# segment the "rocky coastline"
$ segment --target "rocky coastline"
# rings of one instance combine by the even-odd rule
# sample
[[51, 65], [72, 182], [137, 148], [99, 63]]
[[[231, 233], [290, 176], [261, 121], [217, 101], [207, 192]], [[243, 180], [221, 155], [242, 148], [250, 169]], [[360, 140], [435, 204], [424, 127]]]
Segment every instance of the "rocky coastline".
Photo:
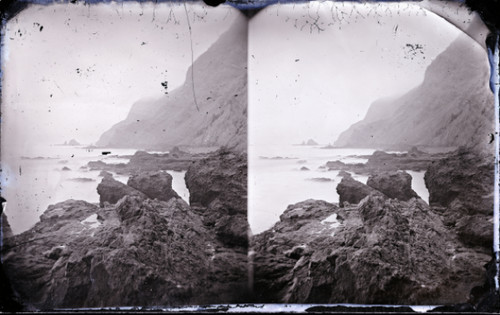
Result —
[[[187, 168], [192, 207], [180, 198], [171, 188], [172, 178], [168, 173], [162, 171], [163, 165], [157, 166], [158, 170], [139, 171], [133, 161], [129, 170], [135, 171], [126, 185], [115, 180], [106, 173], [97, 189], [100, 195], [100, 205], [78, 200], [69, 200], [49, 206], [32, 229], [18, 235], [4, 233], [2, 253], [4, 271], [10, 281], [16, 300], [20, 302], [25, 310], [47, 310], [60, 308], [177, 305], [245, 302], [248, 295], [246, 202], [246, 155], [221, 150], [191, 163]], [[221, 163], [224, 167], [222, 172], [216, 172]], [[243, 196], [235, 201], [232, 196]]]
[[[458, 306], [469, 310], [491, 312], [499, 309], [498, 296], [492, 283], [495, 266], [492, 257], [493, 222], [493, 155], [461, 148], [449, 154], [429, 154], [412, 150], [404, 155], [375, 152], [364, 166], [334, 164], [335, 169], [342, 169], [342, 180], [336, 188], [340, 198], [339, 205], [319, 200], [308, 200], [289, 206], [272, 228], [251, 238], [251, 245], [254, 268], [254, 289], [256, 301], [263, 303], [344, 303], [367, 304], [448, 305], [448, 309], [458, 310]], [[425, 182], [430, 194], [430, 205], [423, 201], [411, 188], [411, 176], [397, 169], [425, 170]], [[370, 174], [367, 185], [355, 180], [347, 171]]]
[[[450, 310], [494, 311], [499, 309], [498, 296], [494, 286], [495, 263], [492, 259], [493, 161], [490, 155], [462, 148], [448, 154], [429, 154], [413, 150], [404, 154], [374, 152], [362, 173], [370, 174], [366, 185], [356, 180], [349, 174], [360, 168], [347, 166], [341, 172], [342, 179], [336, 188], [340, 198], [339, 205], [318, 200], [307, 200], [289, 206], [272, 229], [250, 237], [247, 216], [247, 155], [223, 149], [213, 153], [200, 155], [154, 155], [141, 153], [123, 169], [130, 177], [126, 185], [117, 181], [106, 170], [117, 172], [116, 168], [103, 168], [98, 189], [100, 204], [69, 200], [50, 206], [31, 230], [14, 236], [4, 223], [2, 256], [4, 271], [14, 290], [15, 300], [21, 303], [24, 310], [45, 310], [67, 307], [109, 307], [129, 305], [148, 306], [162, 305], [169, 306], [229, 303], [324, 303], [444, 305]], [[189, 206], [172, 190], [172, 177], [164, 171], [180, 165], [179, 160], [184, 164], [186, 185], [190, 193]], [[425, 180], [430, 196], [428, 205], [411, 188], [411, 175], [396, 168], [402, 165], [407, 169], [425, 169]], [[155, 165], [151, 159], [166, 161]]]

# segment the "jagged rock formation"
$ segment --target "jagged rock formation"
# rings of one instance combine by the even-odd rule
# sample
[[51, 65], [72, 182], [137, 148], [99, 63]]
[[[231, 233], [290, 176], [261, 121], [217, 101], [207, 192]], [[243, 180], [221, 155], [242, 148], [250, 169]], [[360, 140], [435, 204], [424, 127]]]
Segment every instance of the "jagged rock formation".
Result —
[[350, 176], [344, 176], [339, 184], [336, 189], [339, 196], [339, 204], [342, 208], [346, 203], [351, 204], [357, 204], [363, 199], [368, 196], [372, 194], [382, 196], [384, 194], [379, 191], [356, 180]]
[[[231, 205], [231, 213], [242, 213], [243, 209], [235, 209], [241, 206], [246, 210], [246, 203], [229, 201], [232, 193], [211, 195], [210, 210], [201, 204], [194, 210], [180, 198], [171, 197], [166, 202], [157, 198], [166, 195], [154, 189], [163, 187], [170, 191], [168, 178], [158, 178], [159, 173], [145, 173], [131, 179], [129, 183], [146, 193], [138, 196], [130, 192], [121, 197], [114, 206], [106, 202], [102, 207], [82, 201], [69, 200], [48, 207], [32, 230], [5, 239], [5, 246], [2, 253], [6, 274], [25, 309], [48, 309], [64, 307], [147, 306], [245, 302], [248, 295], [247, 284], [247, 247], [235, 245], [229, 246], [220, 240], [218, 227], [205, 224], [204, 212], [216, 211], [216, 205]], [[229, 182], [246, 189], [246, 178], [240, 175], [239, 170], [244, 166], [246, 171], [246, 161], [216, 156], [207, 164], [212, 165], [220, 157], [224, 166], [224, 173], [205, 172], [203, 167], [190, 169], [193, 179], [201, 175], [207, 183], [220, 183]], [[192, 184], [189, 191], [193, 196], [201, 196], [206, 193], [195, 191], [201, 187]], [[102, 183], [112, 180], [110, 176], [104, 176]]]
[[429, 191], [429, 202], [443, 217], [445, 224], [455, 229], [460, 238], [468, 244], [482, 246], [490, 249], [493, 241], [493, 226], [492, 222], [494, 190], [494, 156], [490, 154], [473, 152], [460, 149], [452, 155], [429, 166], [424, 178], [427, 187]]
[[163, 170], [186, 171], [192, 162], [206, 157], [209, 155], [200, 153], [196, 154], [192, 154], [176, 150], [172, 150], [168, 153], [149, 153], [142, 151], [135, 152], [130, 158], [129, 163], [111, 163], [109, 164], [99, 160], [97, 161], [90, 161], [87, 165], [90, 170], [112, 171], [120, 174], [124, 174], [128, 175], [146, 172]]
[[336, 170], [351, 171], [360, 174], [373, 174], [383, 172], [394, 172], [402, 170], [425, 171], [430, 164], [447, 156], [447, 153], [437, 153], [431, 154], [421, 151], [414, 147], [406, 153], [388, 153], [378, 150], [371, 155], [362, 157], [368, 158], [367, 163], [358, 163], [350, 164], [339, 161], [328, 161], [325, 166], [330, 170]]
[[[255, 290], [258, 302], [311, 303], [426, 304], [456, 303], [467, 301], [471, 289], [483, 283], [484, 265], [490, 258], [487, 253], [468, 250], [452, 235], [423, 201], [415, 198], [407, 202], [372, 195], [365, 198], [359, 206], [342, 208], [322, 201], [310, 200], [289, 206], [278, 222], [272, 229], [254, 237]], [[333, 221], [332, 216], [336, 217], [337, 222]]]
[[101, 182], [97, 187], [97, 191], [100, 197], [100, 205], [103, 206], [107, 203], [111, 204], [115, 204], [122, 198], [127, 195], [134, 196], [144, 199], [146, 198], [146, 195], [139, 191], [116, 180], [110, 176], [104, 176]]
[[423, 83], [400, 97], [376, 101], [372, 104], [363, 120], [353, 125], [339, 136], [335, 143], [336, 146], [346, 147], [397, 148], [406, 148], [416, 145], [448, 147], [456, 147], [464, 145], [486, 147], [489, 140], [488, 134], [493, 132], [494, 102], [493, 94], [489, 88], [489, 66], [486, 52], [480, 45], [465, 34], [461, 34], [450, 46], [433, 60], [426, 71]]
[[[360, 182], [350, 185], [346, 192], [354, 190], [364, 192], [365, 197], [356, 205], [347, 203], [342, 207], [322, 201], [309, 200], [289, 206], [274, 227], [252, 238], [251, 242], [255, 274], [254, 280], [257, 302], [306, 303], [414, 304], [445, 304], [468, 303], [459, 305], [471, 310], [489, 310], [496, 305], [494, 299], [498, 297], [492, 286], [491, 240], [492, 236], [491, 210], [493, 203], [491, 195], [493, 186], [488, 183], [493, 174], [491, 157], [480, 153], [460, 150], [441, 161], [435, 161], [426, 172], [426, 181], [430, 194], [436, 196], [443, 195], [443, 202], [438, 202], [439, 198], [429, 205], [419, 198], [412, 198], [406, 201], [391, 198]], [[408, 181], [401, 172], [403, 184], [393, 180], [391, 187], [377, 186], [393, 197], [408, 191]], [[348, 174], [344, 174], [340, 187], [353, 180]], [[372, 184], [378, 177], [388, 178], [387, 174], [372, 176]], [[489, 261], [489, 271], [486, 275], [484, 267]], [[452, 198], [447, 198], [447, 189], [451, 189]], [[474, 207], [473, 199], [479, 201]]]
[[418, 197], [417, 193], [411, 187], [412, 176], [407, 173], [403, 171], [404, 172], [385, 172], [372, 175], [368, 178], [367, 185], [381, 192], [387, 196], [387, 197], [397, 199], [403, 201], [407, 201], [413, 198]]
[[[133, 105], [127, 118], [114, 126], [103, 134], [97, 143], [101, 146], [112, 147], [125, 147], [141, 149], [152, 149], [165, 150], [177, 145], [196, 146], [227, 146], [242, 151], [246, 151], [247, 133], [247, 24], [246, 18], [241, 17], [203, 54], [198, 58], [188, 70], [184, 84], [177, 89], [157, 100], [142, 100]], [[194, 70], [194, 83], [191, 77]]]
[[143, 173], [136, 175], [131, 176], [128, 181], [127, 185], [145, 194], [148, 198], [161, 200], [166, 202], [172, 198], [180, 198], [176, 192], [172, 188], [172, 176], [165, 172], [158, 171], [154, 172]]
[[203, 220], [206, 225], [214, 227], [217, 235], [221, 241], [228, 245], [232, 246], [237, 245], [246, 248], [248, 243], [247, 197], [247, 168], [246, 155], [219, 150], [216, 155], [209, 158], [198, 161], [192, 164], [185, 175], [186, 185], [190, 192], [190, 205], [195, 208], [198, 207], [203, 207]]

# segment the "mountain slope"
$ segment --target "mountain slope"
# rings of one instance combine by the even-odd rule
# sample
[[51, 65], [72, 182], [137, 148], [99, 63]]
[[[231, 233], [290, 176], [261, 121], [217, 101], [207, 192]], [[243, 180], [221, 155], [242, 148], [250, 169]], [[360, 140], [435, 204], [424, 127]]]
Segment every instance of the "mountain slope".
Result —
[[494, 97], [489, 88], [489, 66], [485, 50], [465, 34], [461, 34], [457, 39], [430, 64], [426, 71], [423, 83], [402, 96], [395, 99], [378, 100], [371, 105], [365, 118], [361, 121], [354, 124], [340, 135], [334, 145], [344, 147], [368, 147], [372, 148], [389, 147], [397, 148], [417, 145], [442, 147], [459, 146], [485, 146], [488, 140], [488, 136], [493, 130]]
[[[226, 146], [235, 148], [239, 150], [246, 150], [247, 132], [247, 24], [244, 18], [237, 20], [233, 26], [225, 33], [203, 54], [198, 58], [188, 70], [184, 84], [167, 95], [155, 100], [141, 100], [133, 105], [127, 118], [115, 125], [101, 136], [97, 144], [101, 146], [146, 149], [166, 149], [170, 147], [179, 145], [196, 146]], [[194, 71], [194, 94], [192, 76], [190, 71]]]

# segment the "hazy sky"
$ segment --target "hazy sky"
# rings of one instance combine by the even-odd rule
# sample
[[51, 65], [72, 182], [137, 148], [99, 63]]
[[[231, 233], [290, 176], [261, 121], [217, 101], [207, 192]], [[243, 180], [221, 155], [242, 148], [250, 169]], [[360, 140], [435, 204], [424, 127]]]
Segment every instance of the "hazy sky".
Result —
[[189, 39], [188, 16], [192, 29], [194, 60], [206, 50], [231, 24], [236, 17], [243, 18], [236, 9], [223, 5], [215, 9], [201, 4], [188, 3], [160, 4], [128, 2], [86, 5], [79, 2], [75, 4], [32, 5], [7, 23], [5, 30], [5, 37], [2, 55], [2, 147], [9, 146], [9, 151], [16, 150], [26, 155], [33, 143], [61, 143], [72, 138], [86, 144], [97, 141], [100, 135], [115, 123], [125, 118], [132, 104], [139, 99], [160, 97], [165, 91], [161, 83], [168, 80], [168, 92], [182, 84], [191, 61], [191, 48]]
[[[357, 121], [361, 120], [372, 102], [382, 97], [391, 97], [402, 94], [422, 82], [426, 66], [452, 42], [461, 31], [441, 17], [418, 5], [430, 7], [429, 3], [352, 3], [312, 2], [304, 4], [278, 5], [266, 8], [251, 20], [249, 30], [249, 144], [283, 144], [298, 143], [311, 138], [323, 144], [333, 143], [341, 132]], [[473, 16], [458, 4], [434, 5], [435, 10], [449, 19], [457, 21], [463, 29], [471, 22]]]

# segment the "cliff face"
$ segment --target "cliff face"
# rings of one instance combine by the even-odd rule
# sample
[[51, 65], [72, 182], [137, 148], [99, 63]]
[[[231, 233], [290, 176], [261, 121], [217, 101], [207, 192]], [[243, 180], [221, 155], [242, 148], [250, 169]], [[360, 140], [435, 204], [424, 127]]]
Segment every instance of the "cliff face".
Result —
[[418, 145], [447, 147], [452, 146], [485, 146], [488, 140], [488, 135], [493, 129], [494, 98], [492, 93], [489, 89], [489, 67], [484, 49], [466, 35], [462, 34], [444, 51], [432, 62], [426, 71], [424, 81], [417, 87], [400, 97], [391, 99], [384, 99], [374, 102], [363, 120], [353, 125], [339, 136], [334, 145], [346, 147], [406, 147]]
[[188, 70], [184, 84], [170, 93], [156, 100], [142, 100], [133, 105], [127, 118], [115, 125], [101, 136], [97, 144], [101, 146], [155, 149], [163, 149], [178, 145], [199, 146], [227, 146], [241, 151], [246, 149], [247, 121], [247, 24], [244, 18], [237, 20], [233, 26], [225, 33], [203, 54], [198, 58]]

